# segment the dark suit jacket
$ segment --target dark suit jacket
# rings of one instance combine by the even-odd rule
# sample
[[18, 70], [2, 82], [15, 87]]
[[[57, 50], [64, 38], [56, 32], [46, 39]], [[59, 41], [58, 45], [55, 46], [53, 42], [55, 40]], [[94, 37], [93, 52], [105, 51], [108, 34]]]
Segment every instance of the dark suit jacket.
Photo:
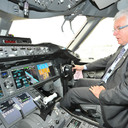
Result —
[[[106, 87], [106, 90], [101, 92], [99, 98], [101, 106], [103, 117], [104, 120], [108, 126], [107, 128], [128, 128], [128, 51], [127, 51], [116, 66], [112, 74], [111, 75], [108, 79], [106, 84], [103, 85]], [[87, 70], [106, 68], [105, 72], [110, 66], [113, 62], [119, 53], [122, 47], [120, 46], [115, 54], [111, 55], [107, 57], [96, 61], [92, 63], [87, 65]]]

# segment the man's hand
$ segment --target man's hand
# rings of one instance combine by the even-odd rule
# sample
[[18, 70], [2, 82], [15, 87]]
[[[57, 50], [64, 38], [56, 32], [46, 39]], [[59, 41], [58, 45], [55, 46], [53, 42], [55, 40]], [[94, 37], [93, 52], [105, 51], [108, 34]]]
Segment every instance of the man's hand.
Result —
[[84, 66], [82, 65], [74, 65], [76, 66], [71, 69], [75, 70], [73, 69], [79, 70], [83, 70], [84, 68]]
[[92, 86], [88, 89], [99, 99], [99, 96], [102, 90], [106, 90], [105, 89], [103, 86], [101, 86], [95, 85], [97, 86]]

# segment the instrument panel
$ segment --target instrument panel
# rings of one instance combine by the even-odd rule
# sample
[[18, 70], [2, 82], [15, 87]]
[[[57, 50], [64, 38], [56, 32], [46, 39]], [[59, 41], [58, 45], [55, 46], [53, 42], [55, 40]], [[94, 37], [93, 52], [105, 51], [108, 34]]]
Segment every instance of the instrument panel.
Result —
[[[4, 122], [5, 127], [9, 128], [18, 122], [22, 120], [32, 112], [39, 108], [43, 105], [43, 109], [49, 109], [49, 104], [52, 104], [52, 100], [57, 97], [57, 93], [53, 98], [53, 93], [51, 93], [46, 96], [46, 95], [42, 93], [42, 94], [37, 90], [34, 88], [41, 88], [46, 84], [44, 83], [49, 83], [48, 81], [53, 81], [53, 79], [57, 77], [59, 75], [52, 61], [38, 61], [40, 62], [35, 62], [18, 66], [13, 66], [6, 70], [1, 70], [0, 73], [0, 82], [1, 80], [0, 87], [0, 118], [2, 122]], [[45, 105], [44, 102], [44, 97], [47, 102]], [[40, 102], [36, 101], [38, 99]], [[46, 110], [43, 110], [43, 114], [44, 112]], [[52, 99], [48, 98], [51, 97], [52, 97]], [[3, 125], [1, 122], [0, 128], [2, 124]], [[49, 86], [48, 84], [45, 86]], [[36, 99], [34, 102], [34, 98]], [[52, 82], [50, 82], [50, 83], [51, 85]]]
[[[66, 111], [60, 107], [59, 102], [63, 96], [64, 90], [61, 76], [63, 73], [62, 68], [65, 63], [70, 63], [74, 60], [79, 61], [79, 56], [67, 49], [50, 43], [46, 43], [37, 45], [28, 44], [30, 43], [22, 44], [6, 43], [2, 42], [0, 48], [0, 60], [1, 64], [0, 65], [0, 128], [58, 128], [70, 128], [70, 127], [74, 128], [78, 127], [81, 128], [84, 126], [92, 127], [94, 126], [89, 124], [92, 122], [85, 122], [80, 119], [74, 118]], [[2, 37], [2, 41], [4, 40]], [[77, 124], [79, 125], [74, 125]]]
[[30, 7], [30, 10], [45, 11], [43, 10], [52, 11], [65, 11], [70, 9], [74, 7], [80, 3], [81, 2], [83, 1], [81, 0], [28, 0], [23, 2], [20, 0], [9, 0], [20, 5], [21, 6], [27, 6], [25, 7], [29, 9]]
[[16, 104], [13, 99], [8, 99], [10, 100], [5, 101], [0, 104], [0, 112], [2, 115], [2, 120], [4, 118], [7, 124], [10, 125], [12, 123], [17, 121], [21, 119], [21, 115], [19, 110], [18, 110], [13, 106]]
[[36, 46], [38, 47], [32, 46], [5, 46], [7, 47], [3, 46], [0, 46], [0, 60], [1, 58], [14, 57], [21, 57], [25, 56], [40, 55], [44, 55], [50, 53], [49, 48], [47, 47], [40, 47]]
[[5, 101], [0, 104], [0, 112], [3, 118], [6, 122], [9, 125], [13, 124], [15, 122], [21, 120], [19, 119], [23, 119], [21, 118], [26, 115], [36, 108], [36, 104], [33, 102], [33, 98], [26, 92], [23, 93], [18, 95]]
[[0, 71], [0, 79], [1, 83], [0, 88], [0, 98], [6, 97], [13, 94], [14, 93], [19, 90], [31, 87], [36, 86], [45, 81], [53, 77], [57, 76], [57, 72], [56, 72], [52, 63], [53, 62], [47, 61], [43, 61], [41, 62], [33, 63], [20, 66], [16, 66], [11, 68], [8, 70]]

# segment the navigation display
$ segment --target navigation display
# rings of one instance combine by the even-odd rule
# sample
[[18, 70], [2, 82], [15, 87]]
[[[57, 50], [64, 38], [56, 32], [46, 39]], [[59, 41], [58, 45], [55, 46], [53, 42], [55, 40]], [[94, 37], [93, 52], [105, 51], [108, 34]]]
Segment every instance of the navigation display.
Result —
[[3, 91], [1, 87], [1, 84], [0, 86], [0, 98], [4, 96]]
[[0, 112], [7, 123], [10, 124], [14, 122], [15, 121], [19, 120], [21, 118], [21, 114], [20, 114], [19, 110], [14, 107], [15, 103], [12, 99], [9, 100], [4, 102], [0, 104]]
[[16, 85], [17, 90], [18, 89], [24, 86], [27, 87], [30, 85], [34, 85], [35, 83], [39, 82], [39, 81], [35, 68], [35, 66], [29, 66], [25, 67], [21, 69], [14, 69], [12, 72], [13, 78]]
[[39, 72], [39, 74], [41, 78], [41, 80], [45, 80], [55, 75], [55, 73], [53, 67], [51, 63], [42, 63], [44, 64], [39, 64], [38, 63], [37, 68]]

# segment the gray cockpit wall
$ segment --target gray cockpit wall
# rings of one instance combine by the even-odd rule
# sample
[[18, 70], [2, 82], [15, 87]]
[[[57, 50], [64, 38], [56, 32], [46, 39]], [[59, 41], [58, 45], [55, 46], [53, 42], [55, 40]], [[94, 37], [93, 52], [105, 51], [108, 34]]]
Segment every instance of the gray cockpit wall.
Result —
[[[8, 35], [8, 32], [13, 21], [15, 20], [32, 19], [47, 18], [63, 15], [65, 19], [65, 20], [72, 21], [76, 16], [81, 15], [87, 16], [88, 20], [86, 26], [91, 23], [90, 27], [89, 28], [84, 35], [83, 38], [85, 38], [89, 33], [98, 23], [102, 18], [107, 17], [113, 17], [119, 9], [117, 9], [118, 5], [120, 1], [118, 0], [73, 0], [0, 0], [0, 34], [2, 34], [5, 32], [2, 30], [6, 30], [5, 36], [6, 35]], [[69, 45], [69, 48], [73, 50], [76, 50], [77, 46], [75, 41], [75, 45]], [[81, 38], [77, 43], [79, 44], [83, 39]], [[73, 44], [73, 42], [70, 43]], [[125, 0], [121, 0], [123, 1]]]

